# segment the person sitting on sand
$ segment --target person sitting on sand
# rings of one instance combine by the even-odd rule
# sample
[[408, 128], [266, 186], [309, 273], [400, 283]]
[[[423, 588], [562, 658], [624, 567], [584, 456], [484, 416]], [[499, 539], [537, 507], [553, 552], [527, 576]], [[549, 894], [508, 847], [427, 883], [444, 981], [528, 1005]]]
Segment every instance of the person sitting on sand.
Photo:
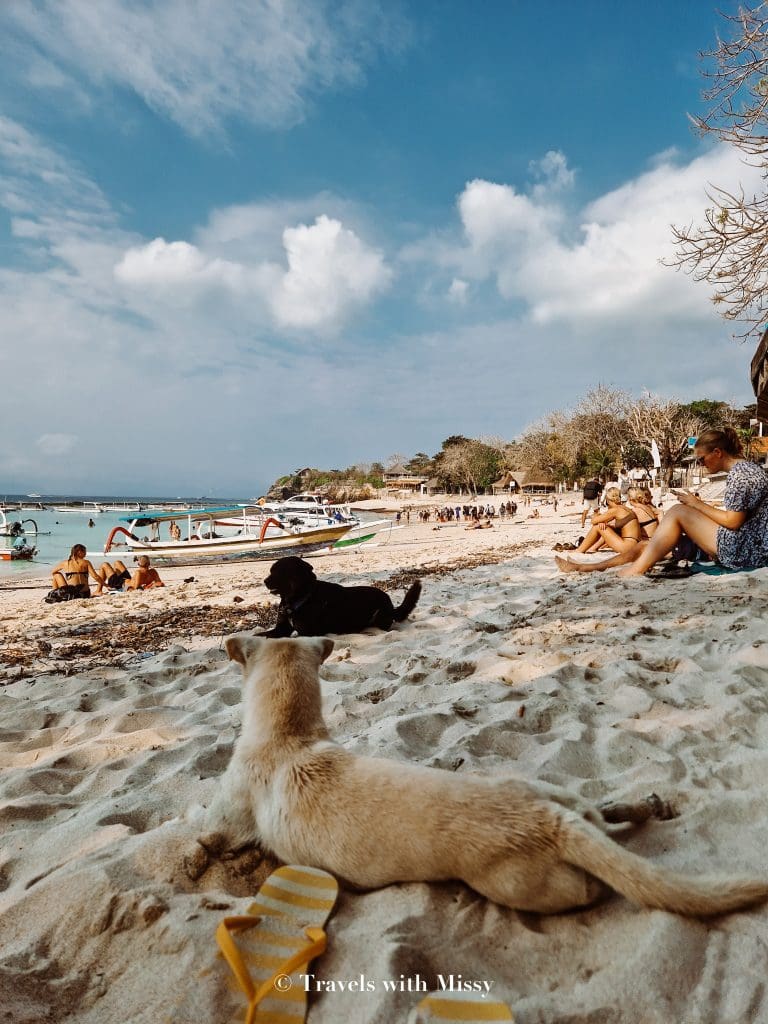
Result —
[[650, 539], [658, 526], [662, 516], [662, 510], [657, 508], [653, 503], [652, 492], [646, 487], [633, 487], [628, 490], [628, 507], [634, 511], [638, 518], [638, 522], [641, 532], [641, 539]]
[[685, 491], [674, 491], [679, 501], [665, 515], [654, 535], [635, 560], [620, 571], [622, 578], [642, 575], [672, 550], [684, 534], [703, 551], [716, 558], [727, 568], [755, 568], [768, 566], [768, 473], [761, 467], [743, 459], [741, 441], [733, 428], [727, 427], [721, 430], [708, 429], [697, 438], [694, 453], [709, 475], [724, 471], [728, 473], [721, 509]]
[[607, 509], [603, 512], [595, 513], [592, 518], [592, 526], [577, 549], [577, 551], [582, 553], [605, 546], [616, 552], [623, 552], [634, 546], [641, 538], [638, 517], [632, 509], [622, 504], [619, 487], [611, 487], [606, 492]]
[[54, 567], [52, 573], [53, 589], [59, 589], [69, 587], [73, 588], [73, 597], [90, 598], [89, 576], [93, 578], [101, 588], [103, 584], [100, 577], [90, 561], [86, 557], [86, 547], [81, 544], [75, 544], [71, 549], [69, 557]]

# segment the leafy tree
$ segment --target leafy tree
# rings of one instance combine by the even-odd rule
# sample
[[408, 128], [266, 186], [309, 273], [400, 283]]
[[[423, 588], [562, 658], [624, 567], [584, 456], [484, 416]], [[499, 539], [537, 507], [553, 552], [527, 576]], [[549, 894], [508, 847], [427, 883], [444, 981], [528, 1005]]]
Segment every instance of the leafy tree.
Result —
[[432, 472], [433, 464], [432, 458], [424, 452], [418, 452], [405, 464], [405, 468], [410, 472], [419, 475], [427, 475]]

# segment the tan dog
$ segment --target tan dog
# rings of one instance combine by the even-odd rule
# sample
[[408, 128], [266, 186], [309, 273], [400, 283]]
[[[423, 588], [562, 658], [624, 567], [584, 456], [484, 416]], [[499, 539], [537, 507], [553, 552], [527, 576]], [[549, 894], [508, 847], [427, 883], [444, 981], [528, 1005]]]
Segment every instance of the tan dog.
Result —
[[459, 879], [493, 901], [520, 910], [554, 913], [592, 903], [603, 890], [599, 879], [640, 905], [693, 915], [722, 913], [768, 897], [768, 882], [714, 876], [691, 879], [656, 866], [629, 852], [604, 835], [609, 830], [596, 807], [556, 787], [505, 777], [459, 776], [447, 771], [353, 754], [332, 742], [322, 716], [318, 669], [334, 646], [325, 638], [270, 639], [236, 636], [226, 640], [228, 655], [243, 666], [244, 689], [243, 729], [206, 821], [209, 831], [221, 833], [233, 848], [255, 840], [284, 861], [320, 867], [360, 888], [376, 888], [396, 882]]

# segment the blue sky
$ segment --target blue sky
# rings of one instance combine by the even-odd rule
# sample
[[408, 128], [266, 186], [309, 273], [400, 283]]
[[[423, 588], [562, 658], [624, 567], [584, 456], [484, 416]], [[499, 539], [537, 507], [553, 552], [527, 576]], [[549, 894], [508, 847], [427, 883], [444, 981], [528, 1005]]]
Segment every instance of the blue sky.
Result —
[[672, 250], [670, 223], [700, 219], [708, 182], [757, 188], [758, 176], [731, 152], [694, 137], [685, 114], [702, 110], [697, 52], [712, 46], [720, 21], [710, 3], [516, 2], [197, 0], [7, 0], [0, 8], [0, 337], [13, 384], [4, 388], [0, 437], [0, 492], [154, 492], [251, 496], [283, 472], [307, 465], [335, 467], [438, 449], [449, 434], [515, 436], [551, 409], [571, 407], [596, 382], [680, 397], [749, 402], [749, 346], [739, 346], [713, 311], [706, 287], [659, 264]]

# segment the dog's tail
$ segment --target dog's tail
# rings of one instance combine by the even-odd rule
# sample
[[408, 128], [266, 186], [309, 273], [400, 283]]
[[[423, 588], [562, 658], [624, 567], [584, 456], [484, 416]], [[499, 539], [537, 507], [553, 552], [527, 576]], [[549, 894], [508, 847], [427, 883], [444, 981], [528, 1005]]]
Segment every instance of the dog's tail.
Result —
[[398, 607], [394, 609], [394, 619], [398, 622], [404, 621], [414, 608], [417, 603], [421, 593], [421, 583], [416, 580], [411, 586], [406, 593], [402, 602]]
[[589, 823], [569, 819], [562, 833], [561, 857], [568, 862], [582, 868], [607, 884], [631, 901], [643, 907], [660, 909], [691, 916], [703, 916], [724, 913], [766, 900], [768, 896], [768, 881], [713, 875], [700, 875], [695, 878], [665, 869], [626, 850]]

